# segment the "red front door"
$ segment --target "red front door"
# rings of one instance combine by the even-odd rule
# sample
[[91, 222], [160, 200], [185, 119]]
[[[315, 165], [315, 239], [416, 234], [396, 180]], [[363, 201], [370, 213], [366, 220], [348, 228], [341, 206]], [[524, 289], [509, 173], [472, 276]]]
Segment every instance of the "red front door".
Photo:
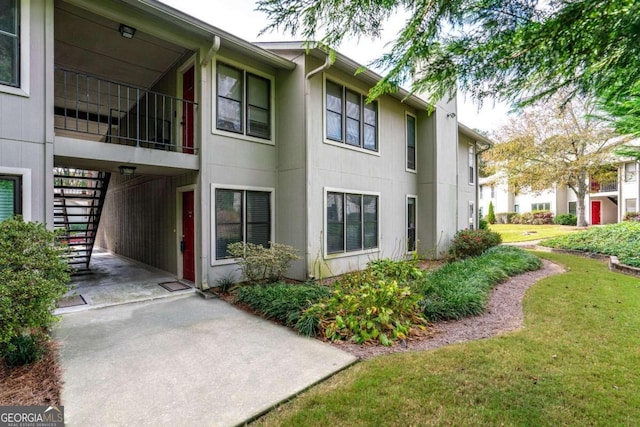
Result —
[[182, 97], [184, 101], [183, 103], [182, 118], [182, 138], [183, 152], [186, 153], [193, 154], [194, 140], [194, 90], [195, 92], [194, 85], [194, 68], [192, 65], [187, 71], [183, 73], [183, 92]]
[[194, 232], [194, 191], [182, 192], [182, 240], [181, 247], [183, 262], [183, 278], [195, 282], [195, 255]]
[[597, 225], [601, 224], [601, 201], [592, 201], [591, 204], [591, 224], [593, 225]]

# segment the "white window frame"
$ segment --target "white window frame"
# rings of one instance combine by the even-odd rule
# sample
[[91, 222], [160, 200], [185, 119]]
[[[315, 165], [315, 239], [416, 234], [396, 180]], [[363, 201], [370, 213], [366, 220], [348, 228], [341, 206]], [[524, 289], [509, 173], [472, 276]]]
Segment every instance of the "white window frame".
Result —
[[[624, 182], [635, 182], [637, 178], [638, 167], [636, 162], [628, 162], [624, 164]], [[635, 166], [633, 171], [628, 171], [627, 168], [631, 165]], [[631, 177], [628, 176], [632, 173]]]
[[[226, 136], [231, 138], [271, 145], [275, 145], [276, 135], [275, 95], [276, 89], [274, 76], [233, 60], [222, 57], [217, 57], [212, 59], [212, 106], [211, 133], [217, 135]], [[243, 93], [242, 104], [243, 132], [239, 133], [217, 129], [217, 68], [218, 62], [238, 69], [243, 72]], [[247, 134], [247, 116], [246, 112], [247, 100], [247, 83], [247, 72], [270, 81], [270, 139], [265, 139], [252, 136]]]
[[577, 215], [577, 201], [568, 201], [567, 204], [567, 213], [570, 214], [571, 214], [571, 205], [572, 203], [575, 204], [575, 214], [572, 215]]
[[[536, 203], [531, 203], [531, 212], [536, 211], [551, 211], [551, 203], [549, 202], [534, 202]], [[544, 204], [545, 205], [549, 205], [549, 208], [547, 209], [544, 208]], [[540, 205], [543, 205], [542, 208], [543, 209], [539, 209]], [[534, 208], [534, 204], [537, 208], [535, 210]]]
[[[409, 112], [405, 112], [405, 171], [413, 173], [417, 173], [417, 157], [418, 159], [417, 150], [417, 116]], [[413, 169], [409, 167], [409, 151], [407, 125], [408, 127], [408, 117], [412, 117], [414, 120], [414, 167]]]
[[[227, 265], [236, 263], [235, 259], [231, 258], [217, 260], [216, 245], [216, 193], [216, 189], [243, 191], [270, 192], [271, 217], [270, 230], [270, 241], [275, 242], [274, 236], [276, 235], [275, 226], [276, 223], [275, 218], [276, 214], [275, 199], [275, 188], [271, 187], [245, 186], [218, 184], [211, 184], [210, 197], [211, 215], [210, 213], [211, 235], [210, 249], [211, 257], [211, 266]], [[243, 227], [246, 227], [246, 209], [243, 209]]]
[[0, 93], [4, 93], [26, 97], [30, 97], [30, 0], [19, 0], [20, 15], [19, 56], [20, 67], [19, 74], [19, 85], [16, 87], [0, 83]]
[[[405, 200], [405, 224], [406, 242], [405, 249], [407, 247], [406, 254], [413, 254], [418, 252], [418, 217], [419, 219], [418, 210], [418, 196], [413, 194], [407, 194]], [[414, 226], [415, 232], [415, 249], [412, 251], [408, 249], [409, 244], [408, 235], [408, 231], [409, 227], [408, 220], [408, 214], [409, 210], [408, 208], [409, 204], [408, 203], [409, 199], [414, 199], [415, 203], [415, 222]]]
[[16, 176], [21, 178], [21, 190], [22, 216], [25, 221], [32, 221], [32, 208], [31, 204], [32, 196], [32, 190], [31, 169], [24, 168], [2, 167], [0, 165], [0, 175], [9, 175]]
[[[381, 240], [381, 226], [380, 222], [381, 200], [381, 193], [368, 191], [329, 187], [324, 187], [323, 192], [323, 254], [325, 259], [331, 259], [356, 256], [366, 254], [371, 254], [380, 252]], [[337, 253], [328, 253], [327, 232], [327, 195], [332, 192], [368, 196], [377, 196], [378, 200], [377, 207], [377, 247], [355, 251], [346, 251], [346, 244], [343, 252]], [[346, 237], [346, 227], [345, 229], [345, 239]], [[345, 217], [345, 225], [346, 223], [346, 215]]]
[[475, 149], [474, 144], [469, 144], [468, 149], [468, 172], [469, 176], [468, 183], [470, 185], [475, 185], [476, 177], [475, 178], [476, 172]]
[[475, 206], [475, 202], [470, 200], [468, 203], [469, 223], [469, 229], [475, 229], [476, 227], [476, 218], [475, 220], [476, 213]]
[[[337, 85], [343, 86], [343, 88], [352, 92], [360, 94], [362, 102], [361, 107], [364, 110], [366, 95], [362, 90], [350, 85], [339, 79], [332, 76], [328, 77], [324, 72], [323, 75], [322, 108], [323, 142], [326, 144], [359, 152], [377, 156], [380, 156], [381, 149], [380, 130], [381, 116], [380, 118], [381, 105], [380, 98], [375, 101], [377, 106], [376, 117], [376, 149], [375, 151], [348, 144], [346, 141], [335, 141], [327, 137], [326, 120], [326, 112], [327, 108], [326, 101], [326, 92], [327, 80]], [[343, 134], [346, 131], [344, 117], [343, 118]], [[364, 137], [364, 132], [361, 135], [362, 142]], [[342, 101], [346, 103], [346, 98]]]
[[[625, 214], [628, 213], [633, 213], [638, 211], [637, 198], [629, 198], [625, 199], [625, 207], [624, 205], [625, 210]], [[635, 209], [633, 210], [629, 210], [629, 206], [628, 205], [629, 201], [633, 201], [635, 206]]]

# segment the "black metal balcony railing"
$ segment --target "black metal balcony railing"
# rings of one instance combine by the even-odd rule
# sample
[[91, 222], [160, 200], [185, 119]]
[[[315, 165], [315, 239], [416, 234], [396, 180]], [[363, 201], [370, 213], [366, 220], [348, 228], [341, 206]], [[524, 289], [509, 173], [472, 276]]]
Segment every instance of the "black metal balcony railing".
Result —
[[593, 193], [597, 193], [614, 192], [618, 191], [618, 183], [616, 182], [609, 182], [601, 183], [592, 181], [590, 185], [590, 192]]
[[194, 154], [198, 151], [194, 146], [194, 131], [193, 126], [196, 103], [167, 95], [90, 76], [67, 70], [55, 68], [55, 129], [91, 135], [95, 141]]

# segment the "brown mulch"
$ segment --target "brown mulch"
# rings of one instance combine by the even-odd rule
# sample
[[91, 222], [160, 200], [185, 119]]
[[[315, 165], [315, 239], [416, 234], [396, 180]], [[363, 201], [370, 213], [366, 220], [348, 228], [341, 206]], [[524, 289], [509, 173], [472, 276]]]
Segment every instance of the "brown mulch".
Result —
[[426, 333], [390, 347], [385, 347], [381, 345], [362, 345], [345, 342], [332, 342], [334, 346], [352, 354], [361, 359], [367, 359], [382, 355], [411, 351], [428, 350], [456, 343], [487, 338], [521, 328], [523, 324], [524, 317], [522, 307], [522, 300], [527, 289], [538, 281], [548, 276], [564, 272], [562, 267], [542, 259], [543, 265], [541, 269], [515, 276], [494, 288], [491, 293], [487, 311], [481, 315], [453, 321], [446, 321], [430, 324]]
[[56, 359], [58, 352], [59, 345], [52, 340], [47, 343], [48, 351], [40, 361], [28, 365], [12, 368], [7, 367], [5, 363], [0, 358], [0, 405], [6, 406], [13, 405], [27, 406], [36, 405], [60, 405], [60, 400], [62, 385], [62, 370]]

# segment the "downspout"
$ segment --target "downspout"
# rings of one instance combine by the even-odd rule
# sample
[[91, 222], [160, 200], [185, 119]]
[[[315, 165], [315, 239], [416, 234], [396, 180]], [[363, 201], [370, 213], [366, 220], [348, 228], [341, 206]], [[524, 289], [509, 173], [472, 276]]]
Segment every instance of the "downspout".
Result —
[[[304, 119], [305, 149], [305, 181], [306, 185], [305, 206], [306, 211], [309, 212], [309, 205], [310, 183], [309, 179], [311, 162], [308, 145], [311, 140], [309, 125], [310, 110], [309, 99], [311, 90], [309, 80], [314, 76], [330, 68], [333, 62], [330, 54], [326, 54], [325, 61], [323, 65], [307, 73], [305, 77]], [[306, 275], [311, 279], [315, 279], [315, 273], [312, 269], [311, 262], [313, 255], [310, 251], [311, 246], [309, 240], [310, 236], [309, 229], [309, 215], [304, 215], [305, 221], [305, 241], [306, 245], [305, 258], [305, 263]], [[321, 245], [322, 254], [324, 255], [324, 234]], [[306, 55], [304, 59], [306, 65]]]

